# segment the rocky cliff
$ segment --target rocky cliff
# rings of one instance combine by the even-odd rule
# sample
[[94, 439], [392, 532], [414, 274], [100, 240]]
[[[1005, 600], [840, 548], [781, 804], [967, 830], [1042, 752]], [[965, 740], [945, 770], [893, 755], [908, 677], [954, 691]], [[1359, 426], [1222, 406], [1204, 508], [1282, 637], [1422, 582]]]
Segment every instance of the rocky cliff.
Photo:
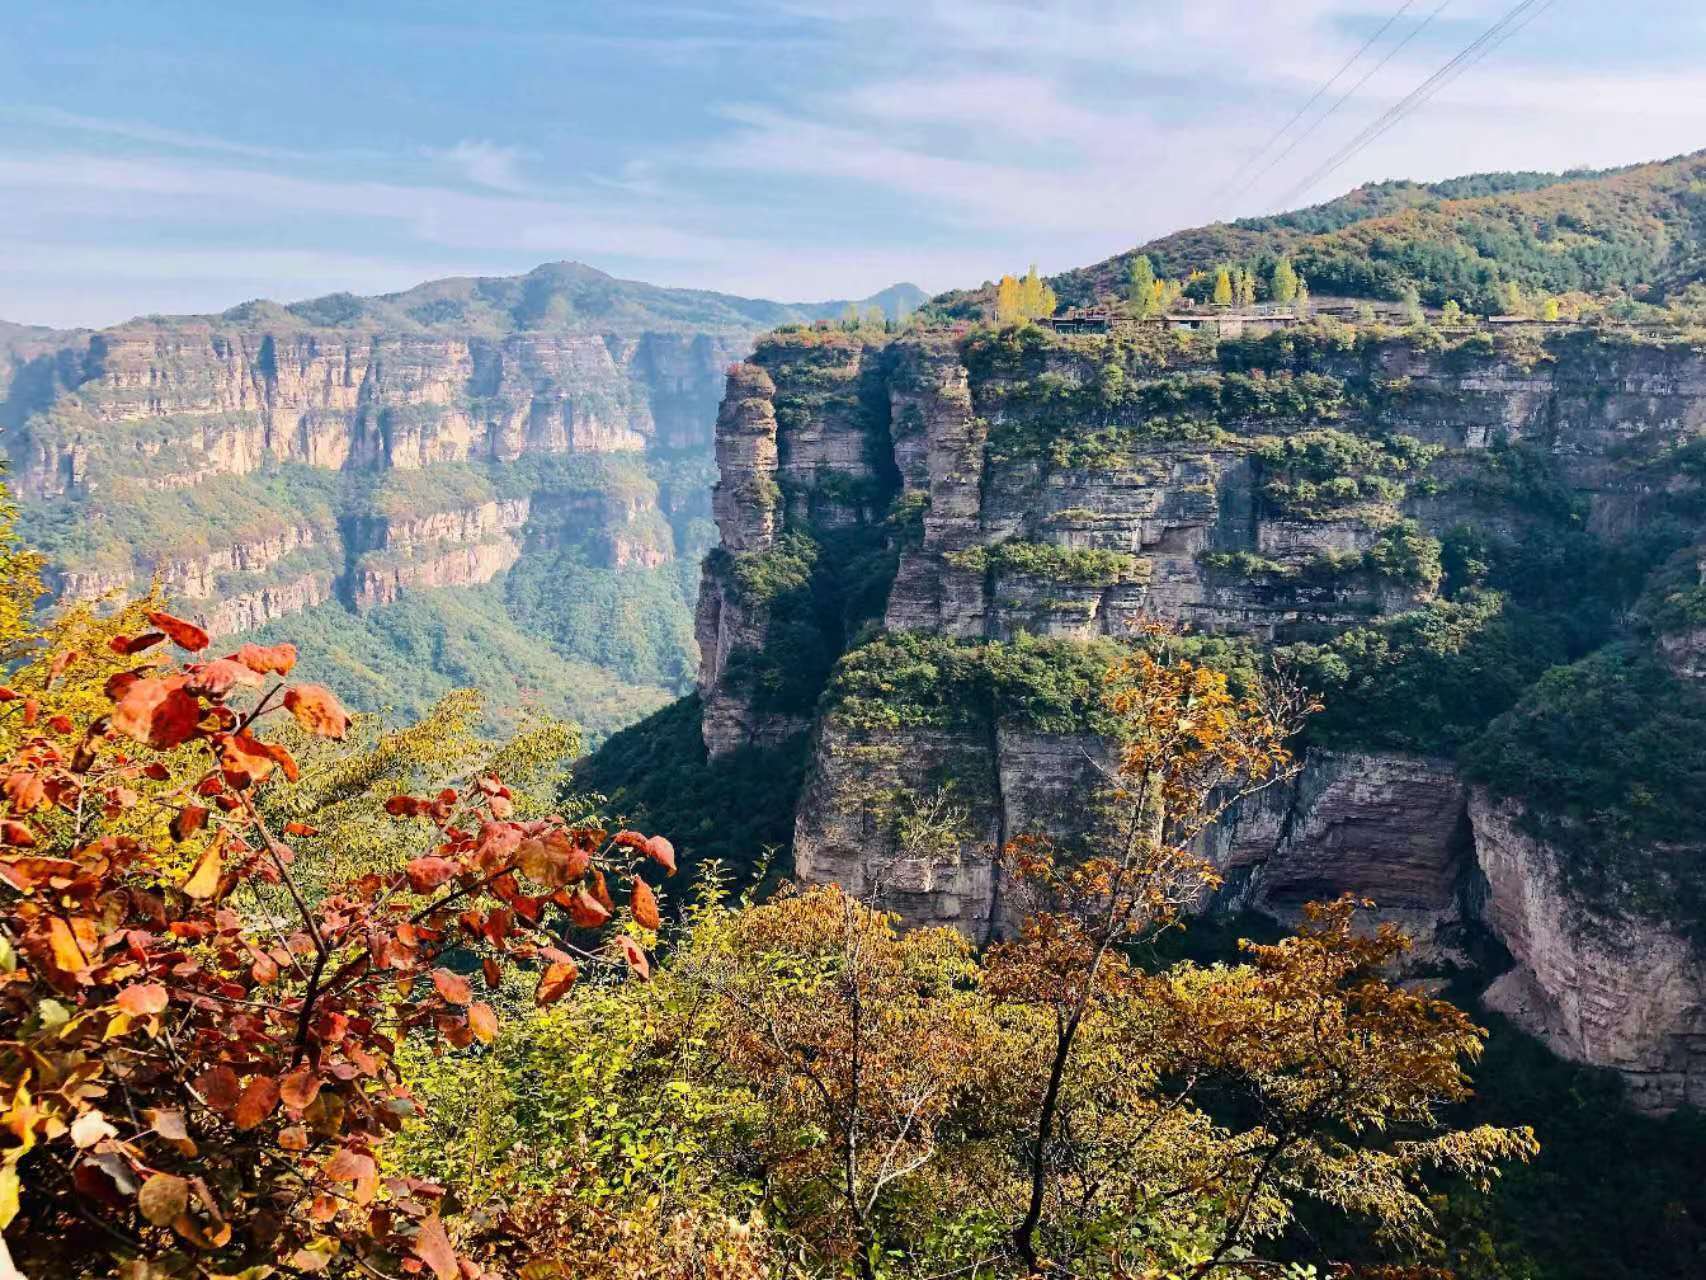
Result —
[[[709, 515], [704, 466], [725, 371], [765, 326], [843, 304], [790, 306], [623, 282], [576, 264], [555, 264], [517, 279], [441, 281], [385, 298], [330, 297], [288, 307], [253, 302], [216, 317], [149, 318], [95, 333], [59, 333], [9, 325], [0, 330], [0, 423], [13, 492], [25, 502], [25, 533], [51, 554], [51, 581], [60, 597], [85, 599], [142, 587], [153, 577], [220, 632], [243, 631], [333, 599], [360, 610], [389, 604], [409, 590], [490, 582], [526, 552], [581, 542], [596, 566], [651, 569], [701, 548], [674, 536]], [[566, 471], [597, 459], [629, 459], [674, 484], [662, 496], [629, 465]], [[903, 286], [882, 296], [889, 306], [915, 305], [918, 291]]]
[[[810, 731], [814, 761], [798, 806], [794, 855], [799, 874], [877, 892], [909, 921], [951, 922], [980, 939], [1006, 926], [996, 848], [1027, 832], [1094, 834], [1100, 774], [1111, 756], [1095, 692], [1100, 665], [1158, 621], [1193, 632], [1208, 660], [1245, 660], [1272, 648], [1339, 682], [1344, 703], [1293, 781], [1245, 802], [1214, 835], [1209, 850], [1227, 878], [1216, 909], [1248, 908], [1290, 921], [1304, 902], [1352, 890], [1418, 936], [1418, 967], [1498, 972], [1490, 999], [1568, 1056], [1623, 1070], [1644, 1107], [1706, 1099], [1700, 1020], [1706, 973], [1686, 922], [1589, 894], [1555, 865], [1573, 856], [1528, 831], [1522, 797], [1492, 798], [1454, 762], [1455, 749], [1524, 695], [1515, 668], [1535, 675], [1613, 638], [1655, 562], [1706, 535], [1693, 441], [1706, 430], [1706, 360], [1687, 343], [1538, 328], [1452, 338], [1326, 325], [1237, 342], [1170, 333], [1066, 338], [1038, 329], [913, 334], [894, 340], [806, 331], [773, 335], [731, 376], [717, 428], [719, 552], [707, 560], [698, 616], [705, 743], [712, 756]], [[1558, 647], [1492, 654], [1490, 635], [1516, 618]], [[1690, 631], [1679, 625], [1663, 645], [1674, 671], [1692, 674]], [[1442, 678], [1401, 685], [1429, 662], [1467, 677], [1462, 697]], [[1405, 718], [1433, 698], [1452, 713], [1419, 730]]]

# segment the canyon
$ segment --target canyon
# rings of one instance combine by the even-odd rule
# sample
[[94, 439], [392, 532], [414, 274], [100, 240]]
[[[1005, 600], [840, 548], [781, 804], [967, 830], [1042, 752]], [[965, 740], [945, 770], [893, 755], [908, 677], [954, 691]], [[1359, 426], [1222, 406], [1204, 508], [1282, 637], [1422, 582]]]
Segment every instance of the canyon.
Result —
[[[688, 585], [670, 594], [686, 633], [692, 578], [673, 567], [697, 559], [708, 539], [711, 427], [725, 372], [770, 324], [867, 304], [778, 304], [641, 285], [573, 264], [553, 264], [516, 279], [438, 281], [386, 298], [330, 297], [288, 307], [256, 301], [212, 317], [147, 317], [104, 331], [57, 332], [9, 325], [0, 330], [0, 434], [25, 536], [49, 555], [47, 578], [57, 600], [97, 602], [158, 584], [167, 597], [224, 639], [326, 609], [359, 619], [402, 602], [495, 583], [527, 556], [618, 575], [667, 575]], [[922, 295], [903, 287], [875, 301], [899, 309]]]
[[[883, 340], [802, 330], [771, 336], [729, 377], [716, 431], [718, 551], [707, 559], [697, 612], [703, 740], [712, 759], [808, 737], [810, 764], [796, 810], [794, 862], [800, 876], [874, 894], [909, 923], [949, 923], [981, 943], [1013, 927], [997, 850], [1023, 834], [1093, 842], [1115, 749], [1096, 712], [1095, 664], [1163, 623], [1209, 646], [1320, 655], [1337, 638], [1387, 635], [1393, 620], [1441, 617], [1493, 597], [1446, 580], [1475, 539], [1621, 547], [1662, 524], [1682, 545], [1701, 541], [1699, 479], [1680, 460], [1706, 424], [1706, 359], [1689, 344], [1538, 326], [1448, 343], [1391, 330], [1356, 337], [1329, 325], [1265, 339], [1220, 342], [1164, 332], [1068, 339], [1043, 330], [925, 331]], [[1445, 751], [1390, 750], [1373, 723], [1306, 747], [1295, 776], [1239, 803], [1204, 845], [1225, 883], [1205, 911], [1254, 911], [1289, 925], [1307, 901], [1355, 892], [1416, 938], [1415, 977], [1475, 974], [1487, 1001], [1567, 1058], [1619, 1070], [1642, 1110], [1706, 1104], [1706, 956], [1691, 923], [1611, 890], [1586, 891], [1568, 821], [1480, 778]], [[1680, 688], [1701, 679], [1697, 624], [1666, 622], [1641, 604], [1626, 643], [1665, 662]], [[930, 803], [950, 820], [920, 847], [906, 818]], [[1697, 583], [1699, 551], [1687, 546], [1668, 562]], [[798, 618], [816, 608], [816, 633], [802, 637]], [[1667, 849], [1698, 866], [1701, 848]], [[880, 562], [875, 588], [854, 588]]]

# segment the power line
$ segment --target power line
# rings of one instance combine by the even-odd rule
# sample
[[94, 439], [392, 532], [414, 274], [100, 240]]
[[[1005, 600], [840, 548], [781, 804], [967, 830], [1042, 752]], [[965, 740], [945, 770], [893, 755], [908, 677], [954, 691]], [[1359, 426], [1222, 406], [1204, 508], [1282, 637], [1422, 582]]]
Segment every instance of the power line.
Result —
[[1398, 54], [1434, 22], [1453, 0], [1441, 0], [1440, 4], [1425, 17], [1368, 72], [1336, 101], [1282, 152], [1241, 188], [1237, 194], [1242, 195], [1287, 158], [1323, 124], [1330, 118]]
[[[1445, 88], [1488, 57], [1550, 8], [1556, 0], [1541, 0], [1538, 7], [1534, 8], [1514, 26], [1507, 28], [1489, 43], [1485, 44], [1465, 62], [1450, 71], [1421, 98], [1407, 106], [1400, 103], [1394, 116], [1383, 124], [1377, 121], [1378, 128], [1361, 146], [1369, 146], [1412, 115]], [[1486, 35], [1490, 36], [1501, 24], [1496, 24]], [[1348, 154], [1338, 164], [1346, 163], [1352, 157]], [[1514, 10], [1506, 16], [1506, 21], [1515, 14]]]
[[[1405, 0], [1401, 6], [1328, 80], [1321, 84], [1302, 108], [1261, 145], [1246, 163], [1246, 169], [1258, 162], [1263, 155], [1303, 118], [1346, 72], [1361, 59], [1414, 4], [1417, 0]], [[1238, 183], [1239, 174], [1235, 174], [1211, 195], [1210, 200], [1216, 201]], [[1239, 187], [1239, 194], [1248, 189], [1249, 182]]]
[[1415, 108], [1426, 103], [1452, 74], [1466, 62], [1509, 31], [1513, 23], [1536, 5], [1540, 0], [1521, 0], [1481, 35], [1342, 147], [1320, 167], [1280, 197], [1279, 204], [1284, 207], [1336, 171]]

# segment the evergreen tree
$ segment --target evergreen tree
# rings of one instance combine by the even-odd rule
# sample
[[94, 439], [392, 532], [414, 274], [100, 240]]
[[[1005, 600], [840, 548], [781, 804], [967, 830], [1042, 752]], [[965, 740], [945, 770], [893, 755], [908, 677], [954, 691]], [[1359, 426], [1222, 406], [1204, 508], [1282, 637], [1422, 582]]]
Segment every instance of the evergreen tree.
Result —
[[1253, 272], [1246, 268], [1240, 268], [1237, 279], [1237, 300], [1241, 307], [1252, 307], [1256, 300], [1256, 284]]
[[1455, 298], [1447, 301], [1442, 310], [1441, 317], [1441, 326], [1450, 327], [1461, 326], [1464, 322], [1463, 308]]
[[1128, 297], [1133, 313], [1139, 318], [1145, 318], [1154, 313], [1158, 301], [1157, 282], [1152, 263], [1148, 256], [1139, 254], [1131, 263], [1129, 276]]
[[1274, 266], [1271, 283], [1272, 297], [1274, 302], [1284, 304], [1293, 302], [1298, 295], [1299, 283], [1297, 272], [1288, 258], [1281, 257]]
[[1295, 314], [1300, 318], [1308, 318], [1312, 313], [1312, 306], [1307, 281], [1298, 276], [1293, 303]]

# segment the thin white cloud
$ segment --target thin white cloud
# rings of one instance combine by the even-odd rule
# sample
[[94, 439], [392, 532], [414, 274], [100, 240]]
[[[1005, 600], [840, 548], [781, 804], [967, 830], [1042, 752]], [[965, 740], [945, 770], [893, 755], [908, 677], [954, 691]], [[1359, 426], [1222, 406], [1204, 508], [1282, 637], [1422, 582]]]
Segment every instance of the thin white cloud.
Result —
[[514, 194], [526, 194], [530, 185], [521, 177], [520, 164], [532, 154], [522, 148], [502, 145], [487, 141], [464, 139], [446, 151], [435, 153], [435, 157], [446, 162], [469, 183], [492, 190]]

